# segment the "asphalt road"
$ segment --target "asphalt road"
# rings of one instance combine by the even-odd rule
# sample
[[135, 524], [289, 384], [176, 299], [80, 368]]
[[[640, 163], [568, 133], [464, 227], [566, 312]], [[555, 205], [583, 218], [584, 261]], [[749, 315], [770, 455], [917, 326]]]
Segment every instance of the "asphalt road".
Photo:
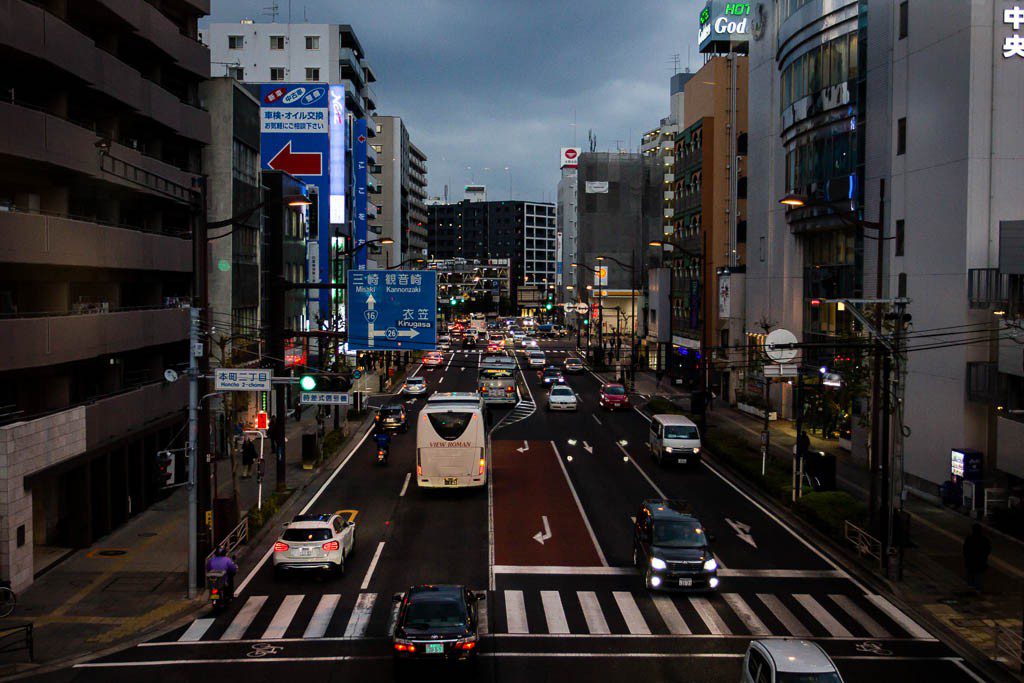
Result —
[[[129, 681], [221, 680], [241, 674], [248, 680], [387, 681], [394, 676], [387, 639], [393, 616], [393, 595], [416, 583], [458, 583], [489, 592], [485, 607], [488, 634], [481, 645], [479, 670], [444, 672], [489, 681], [740, 681], [743, 653], [752, 637], [796, 636], [814, 639], [833, 657], [846, 681], [903, 681], [911, 677], [955, 682], [983, 679], [883, 596], [871, 592], [733, 485], [709, 463], [685, 468], [657, 466], [646, 449], [648, 419], [634, 408], [608, 414], [597, 406], [598, 379], [588, 372], [567, 379], [583, 400], [576, 413], [549, 413], [537, 372], [525, 370], [521, 404], [493, 411], [492, 487], [478, 491], [421, 491], [410, 478], [414, 468], [414, 430], [395, 437], [387, 467], [374, 465], [372, 439], [362, 442], [310, 502], [308, 512], [344, 511], [356, 520], [356, 547], [343, 576], [275, 579], [269, 559], [239, 581], [239, 595], [227, 612], [215, 617], [201, 613], [194, 622], [149, 642], [46, 678], [54, 680]], [[723, 584], [712, 595], [648, 594], [632, 567], [631, 523], [641, 499], [660, 496], [687, 499], [711, 534]], [[478, 353], [456, 352], [441, 367], [416, 371], [428, 379], [428, 391], [474, 391]], [[570, 352], [551, 343], [549, 357], [559, 362]], [[407, 403], [412, 425], [423, 398]]]

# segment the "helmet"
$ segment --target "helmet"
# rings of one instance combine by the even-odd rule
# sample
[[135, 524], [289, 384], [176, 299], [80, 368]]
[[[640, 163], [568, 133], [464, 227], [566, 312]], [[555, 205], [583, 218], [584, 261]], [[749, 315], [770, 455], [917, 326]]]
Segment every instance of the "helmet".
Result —
[[227, 553], [227, 549], [223, 546], [218, 546], [215, 551], [215, 555], [219, 557], [224, 557]]

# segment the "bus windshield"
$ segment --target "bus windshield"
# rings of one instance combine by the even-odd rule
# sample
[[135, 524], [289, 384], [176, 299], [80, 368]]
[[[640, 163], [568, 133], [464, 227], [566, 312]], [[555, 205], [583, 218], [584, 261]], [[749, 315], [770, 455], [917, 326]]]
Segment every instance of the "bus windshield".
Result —
[[436, 433], [442, 438], [448, 441], [452, 441], [461, 436], [468, 426], [473, 415], [471, 412], [436, 412], [428, 414], [429, 420]]

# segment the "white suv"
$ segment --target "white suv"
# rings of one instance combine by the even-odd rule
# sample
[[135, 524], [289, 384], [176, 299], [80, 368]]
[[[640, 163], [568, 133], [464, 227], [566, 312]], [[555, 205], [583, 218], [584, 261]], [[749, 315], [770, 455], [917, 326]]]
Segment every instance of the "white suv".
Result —
[[353, 551], [355, 536], [355, 521], [346, 520], [337, 514], [330, 513], [314, 515], [298, 515], [286, 526], [285, 530], [273, 546], [273, 563], [275, 575], [279, 576], [286, 571], [295, 570], [312, 570], [321, 569], [343, 573], [346, 559]]

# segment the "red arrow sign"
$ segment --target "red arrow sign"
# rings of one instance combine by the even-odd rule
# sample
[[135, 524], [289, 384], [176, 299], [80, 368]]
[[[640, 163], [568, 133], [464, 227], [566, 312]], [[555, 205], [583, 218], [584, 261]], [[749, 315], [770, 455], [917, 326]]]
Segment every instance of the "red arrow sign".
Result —
[[267, 163], [270, 168], [287, 172], [293, 175], [322, 175], [322, 153], [295, 153], [291, 152], [292, 142], [290, 141]]

